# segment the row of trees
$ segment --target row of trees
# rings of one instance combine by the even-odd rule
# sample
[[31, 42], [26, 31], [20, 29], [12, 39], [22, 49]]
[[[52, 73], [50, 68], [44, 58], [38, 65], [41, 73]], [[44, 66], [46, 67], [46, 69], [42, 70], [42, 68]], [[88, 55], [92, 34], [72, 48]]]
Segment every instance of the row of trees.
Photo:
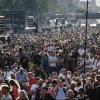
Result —
[[51, 13], [59, 13], [57, 12], [61, 13], [65, 13], [63, 14], [69, 13], [73, 13], [77, 12], [80, 13], [84, 13], [84, 9], [80, 8], [79, 8], [73, 4], [71, 5], [66, 5], [68, 9], [65, 9], [64, 6], [61, 6], [57, 5], [57, 0], [0, 0], [0, 10], [24, 10], [27, 15], [41, 16], [42, 15], [48, 12]]
[[24, 10], [26, 14], [30, 15], [30, 14], [35, 16], [43, 14], [48, 11], [48, 0], [0, 0], [0, 10]]

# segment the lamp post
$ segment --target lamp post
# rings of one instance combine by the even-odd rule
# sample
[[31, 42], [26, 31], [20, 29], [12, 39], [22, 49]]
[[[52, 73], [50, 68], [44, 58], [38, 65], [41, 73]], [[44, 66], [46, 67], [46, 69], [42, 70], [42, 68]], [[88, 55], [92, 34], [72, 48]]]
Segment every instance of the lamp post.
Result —
[[15, 28], [14, 30], [15, 27], [14, 24], [15, 24], [14, 19], [15, 13], [14, 15], [14, 10], [12, 11], [13, 15], [13, 20], [12, 18], [13, 22], [12, 25], [13, 23], [13, 35], [14, 33]]
[[85, 33], [85, 42], [84, 47], [85, 51], [84, 58], [84, 75], [86, 71], [86, 59], [87, 47], [87, 39], [88, 27], [88, 9], [89, 1], [87, 0], [86, 5], [86, 16], [85, 14], [86, 18], [86, 22]]

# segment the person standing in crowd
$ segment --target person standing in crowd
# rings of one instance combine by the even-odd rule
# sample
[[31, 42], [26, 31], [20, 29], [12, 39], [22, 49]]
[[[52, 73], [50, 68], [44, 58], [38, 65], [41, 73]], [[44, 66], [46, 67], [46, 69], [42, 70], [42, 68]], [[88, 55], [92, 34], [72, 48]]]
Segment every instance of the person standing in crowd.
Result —
[[18, 59], [16, 59], [19, 65], [22, 65], [23, 68], [27, 70], [28, 70], [28, 64], [30, 60], [29, 59], [25, 53], [24, 52], [23, 48], [19, 48], [19, 49], [16, 54], [16, 58]]
[[56, 94], [56, 100], [57, 100], [61, 99], [66, 100], [67, 96], [67, 90], [65, 86], [64, 88], [64, 82], [60, 80], [58, 80], [58, 83], [55, 88]]
[[5, 65], [4, 55], [2, 51], [2, 49], [0, 49], [0, 68], [4, 69]]
[[[27, 91], [29, 92], [32, 86], [32, 85], [37, 84], [37, 78], [36, 80], [35, 75], [34, 77], [32, 72], [28, 72], [28, 79], [26, 83]], [[30, 94], [29, 93], [29, 95], [30, 95]]]
[[36, 65], [34, 65], [33, 71], [35, 75], [35, 77], [41, 77], [42, 79], [46, 79], [46, 76], [43, 70], [43, 69]]
[[75, 49], [76, 50], [72, 51], [71, 59], [73, 60], [71, 60], [72, 62], [71, 61], [72, 65], [73, 63], [72, 68], [76, 68], [78, 65], [78, 58], [79, 54], [77, 50]]
[[55, 52], [51, 51], [50, 50], [49, 57], [49, 64], [50, 70], [50, 74], [53, 72], [57, 72], [57, 58], [55, 54]]
[[65, 79], [67, 74], [67, 70], [63, 68], [62, 68], [59, 73], [59, 78], [61, 78]]
[[37, 100], [49, 100], [47, 99], [52, 100], [56, 100], [56, 99], [52, 97], [48, 91], [48, 87], [45, 86], [41, 88], [41, 95], [40, 99]]
[[[89, 99], [85, 93], [83, 88], [80, 88], [79, 91], [77, 98], [79, 100], [89, 100]], [[90, 100], [94, 100], [92, 99], [94, 98], [90, 99]]]
[[19, 83], [22, 89], [23, 87], [24, 89], [25, 82], [27, 82], [27, 75], [25, 73], [23, 68], [20, 68], [16, 75], [16, 78]]
[[5, 100], [5, 96], [3, 94], [1, 88], [0, 90], [0, 100]]
[[10, 82], [11, 89], [11, 93], [13, 100], [16, 100], [17, 96], [18, 97], [20, 90], [20, 88], [19, 83], [15, 80], [11, 79]]
[[28, 81], [31, 86], [34, 84], [38, 83], [37, 82], [36, 78], [34, 77], [32, 72], [28, 72]]
[[56, 96], [55, 86], [57, 85], [57, 80], [55, 79], [56, 80], [52, 80], [52, 82], [50, 83], [52, 83], [50, 87], [49, 92], [51, 95], [52, 96], [55, 98]]
[[14, 59], [12, 59], [10, 54], [8, 53], [7, 52], [5, 58], [6, 62], [6, 66], [8, 66], [11, 70], [11, 65], [15, 64], [14, 63]]
[[41, 62], [41, 54], [40, 56], [38, 51], [34, 51], [31, 56], [31, 59], [32, 63], [38, 65], [36, 66], [40, 66]]
[[16, 100], [29, 100], [29, 99], [25, 90], [21, 90], [19, 96]]
[[47, 75], [48, 75], [49, 69], [49, 58], [47, 53], [45, 53], [44, 55], [43, 53], [42, 60], [42, 64], [43, 68]]
[[32, 86], [30, 90], [30, 94], [32, 94], [32, 100], [39, 100], [40, 98], [41, 92], [41, 88], [43, 84], [43, 80], [41, 79], [37, 81], [39, 82], [38, 83], [33, 85]]
[[2, 85], [2, 92], [4, 95], [4, 100], [13, 100], [11, 94], [10, 96], [10, 91], [8, 85]]
[[64, 60], [63, 51], [61, 50], [60, 49], [57, 55], [57, 68], [58, 72], [57, 70], [58, 74], [59, 72], [64, 66]]
[[74, 94], [73, 90], [69, 89], [67, 92], [67, 96], [68, 96], [66, 100], [75, 100], [74, 95]]
[[90, 100], [94, 100], [95, 94], [95, 90], [94, 83], [92, 78], [88, 77], [88, 81], [87, 79], [88, 83], [86, 85], [86, 93], [88, 97]]
[[15, 55], [16, 59], [16, 62], [20, 65], [22, 63], [21, 60], [24, 56], [25, 55], [23, 51], [22, 47], [18, 48], [20, 49], [16, 48], [18, 49]]
[[83, 47], [81, 45], [80, 48], [78, 50], [79, 55], [82, 57], [84, 55], [85, 51]]
[[[49, 34], [44, 35], [44, 33], [32, 35], [24, 34], [13, 34], [15, 35], [13, 39], [11, 39], [10, 44], [6, 43], [7, 41], [4, 42], [1, 49], [0, 50], [0, 87], [1, 85], [0, 92], [0, 100], [54, 100], [100, 100], [100, 52], [99, 54], [100, 48], [100, 38], [99, 34], [100, 29], [99, 29], [95, 27], [88, 27], [87, 47], [86, 52], [86, 66], [84, 66], [84, 57], [85, 50], [83, 49], [84, 47], [84, 38], [85, 36], [84, 31], [84, 27], [78, 26], [80, 27], [74, 27], [75, 30], [73, 30], [72, 26], [66, 26], [64, 31], [62, 32], [48, 32]], [[76, 49], [79, 48], [78, 50]], [[85, 72], [84, 74], [82, 73]]]
[[21, 63], [22, 67], [28, 71], [28, 64], [30, 60], [29, 59], [27, 56], [22, 56], [24, 57], [21, 57], [20, 61], [21, 59]]
[[65, 58], [65, 61], [66, 69], [72, 72], [73, 74], [74, 70], [72, 61], [71, 56], [70, 54], [67, 54]]

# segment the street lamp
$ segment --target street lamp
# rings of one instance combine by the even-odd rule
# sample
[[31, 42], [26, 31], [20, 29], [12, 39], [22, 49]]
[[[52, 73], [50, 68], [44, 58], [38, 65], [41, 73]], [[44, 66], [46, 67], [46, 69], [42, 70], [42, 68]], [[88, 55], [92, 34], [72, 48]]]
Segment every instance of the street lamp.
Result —
[[87, 39], [88, 27], [88, 10], [89, 0], [87, 0], [86, 5], [86, 16], [85, 14], [86, 18], [86, 22], [85, 33], [85, 43], [84, 50], [85, 48], [84, 61], [84, 75], [86, 71], [86, 59], [87, 47]]

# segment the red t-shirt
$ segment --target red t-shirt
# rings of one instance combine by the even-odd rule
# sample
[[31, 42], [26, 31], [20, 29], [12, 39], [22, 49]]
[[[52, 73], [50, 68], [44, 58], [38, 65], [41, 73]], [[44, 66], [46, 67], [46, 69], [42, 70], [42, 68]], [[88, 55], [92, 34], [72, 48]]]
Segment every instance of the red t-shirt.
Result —
[[12, 92], [13, 100], [17, 100], [15, 99], [18, 98], [19, 94], [19, 88], [17, 86], [13, 86], [12, 88]]

